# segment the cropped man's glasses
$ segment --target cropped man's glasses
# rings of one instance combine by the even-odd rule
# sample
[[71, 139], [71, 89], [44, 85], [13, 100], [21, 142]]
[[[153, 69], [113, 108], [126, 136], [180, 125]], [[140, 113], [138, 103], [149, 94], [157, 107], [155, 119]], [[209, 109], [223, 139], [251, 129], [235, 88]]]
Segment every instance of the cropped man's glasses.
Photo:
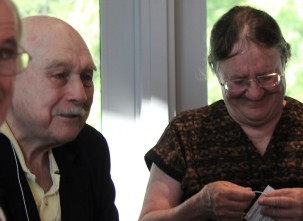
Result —
[[270, 89], [280, 84], [281, 82], [281, 78], [285, 75], [278, 73], [268, 73], [270, 74], [260, 75], [253, 79], [244, 78], [240, 78], [229, 80], [223, 83], [220, 82], [220, 85], [224, 87], [225, 90], [232, 92], [242, 92], [249, 88], [251, 83], [251, 81], [255, 81], [259, 86], [266, 89]]
[[30, 60], [30, 56], [25, 50], [21, 48], [17, 51], [15, 48], [11, 47], [0, 47], [0, 76], [13, 76], [19, 73], [24, 71], [27, 67]]

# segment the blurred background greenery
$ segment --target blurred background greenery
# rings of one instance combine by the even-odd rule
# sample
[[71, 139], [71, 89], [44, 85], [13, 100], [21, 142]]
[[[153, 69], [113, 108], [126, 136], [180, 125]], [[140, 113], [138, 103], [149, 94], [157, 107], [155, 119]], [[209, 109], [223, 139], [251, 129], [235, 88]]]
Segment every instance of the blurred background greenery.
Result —
[[[292, 50], [292, 56], [286, 67], [286, 76], [287, 88], [286, 95], [293, 97], [303, 102], [303, 55], [300, 50], [303, 49], [303, 16], [302, 12], [303, 8], [303, 0], [228, 0], [207, 0], [207, 43], [208, 45], [211, 28], [220, 16], [233, 6], [238, 5], [247, 5], [254, 6], [269, 13], [273, 17], [275, 18], [278, 23], [287, 42], [291, 44]], [[222, 98], [221, 89], [216, 78], [208, 67], [207, 71], [208, 89], [208, 104], [212, 103], [217, 100]]]
[[54, 16], [63, 19], [74, 27], [82, 36], [86, 42], [91, 52], [98, 70], [94, 75], [94, 82], [95, 88], [94, 99], [89, 118], [87, 122], [98, 130], [101, 131], [101, 96], [100, 51], [100, 35], [101, 31], [100, 26], [100, 9], [99, 0], [16, 0], [14, 1], [17, 6], [22, 18], [25, 17], [40, 14]]

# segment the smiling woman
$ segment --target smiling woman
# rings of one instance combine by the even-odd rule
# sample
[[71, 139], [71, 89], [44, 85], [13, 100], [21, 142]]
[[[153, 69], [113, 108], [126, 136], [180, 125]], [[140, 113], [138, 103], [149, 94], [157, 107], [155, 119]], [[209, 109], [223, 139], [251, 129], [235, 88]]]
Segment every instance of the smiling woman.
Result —
[[94, 88], [95, 88], [93, 105], [92, 105], [89, 117], [87, 123], [91, 125], [100, 131], [101, 129], [101, 97], [100, 90], [101, 92], [100, 65], [100, 19], [99, 0], [59, 0], [55, 1], [43, 0], [23, 0], [21, 1], [16, 1], [16, 4], [19, 10], [22, 17], [24, 17], [41, 14], [46, 15], [54, 16], [60, 18], [64, 20], [70, 24], [79, 31], [82, 36], [84, 36], [86, 43], [90, 50], [97, 68], [93, 76]]
[[[268, 0], [265, 5], [263, 0], [245, 0], [223, 1], [215, 0], [217, 1], [207, 1], [207, 34], [209, 39], [211, 28], [215, 22], [221, 15], [223, 11], [225, 11], [235, 5], [250, 5], [266, 11], [274, 17], [280, 25], [283, 33], [285, 33], [285, 39], [290, 43], [292, 50], [292, 57], [285, 71], [285, 78], [287, 83], [286, 94], [302, 102], [303, 100], [303, 91], [301, 86], [303, 82], [302, 64], [303, 56], [300, 51], [303, 46], [303, 38], [301, 34], [303, 28], [302, 24], [303, 20], [301, 14], [303, 7], [303, 2], [300, 0], [291, 0], [287, 1], [281, 0]], [[210, 69], [208, 69], [208, 104], [212, 103], [222, 97], [221, 89], [216, 76], [211, 73]]]

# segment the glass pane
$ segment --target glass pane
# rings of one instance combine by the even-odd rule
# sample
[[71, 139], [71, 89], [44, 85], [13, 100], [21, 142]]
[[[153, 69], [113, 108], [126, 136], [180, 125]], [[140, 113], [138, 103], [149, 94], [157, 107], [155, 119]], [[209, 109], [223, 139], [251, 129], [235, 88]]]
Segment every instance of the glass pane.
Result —
[[95, 88], [94, 99], [89, 118], [88, 117], [87, 123], [91, 125], [100, 131], [101, 129], [101, 101], [100, 62], [100, 19], [99, 0], [27, 0], [23, 0], [21, 1], [15, 1], [15, 2], [22, 17], [30, 16], [40, 14], [48, 15], [53, 16], [60, 18], [64, 20], [74, 27], [82, 36], [86, 42], [91, 52], [97, 67], [97, 71], [94, 76], [94, 82]]
[[[286, 40], [292, 46], [292, 58], [288, 61], [285, 73], [287, 85], [286, 90], [286, 95], [290, 96], [302, 102], [303, 102], [303, 90], [301, 86], [303, 83], [303, 70], [302, 65], [303, 56], [301, 52], [301, 47], [303, 50], [303, 38], [302, 34], [303, 28], [303, 18], [302, 13], [303, 5], [303, 1], [299, 0], [242, 0], [225, 1], [219, 0], [207, 0], [207, 45], [209, 45], [209, 38], [211, 29], [213, 25], [222, 14], [235, 5], [248, 5], [256, 7], [269, 13], [273, 17], [275, 18], [279, 25]], [[207, 71], [208, 75], [208, 104], [212, 103], [217, 100], [222, 98], [221, 89], [217, 79], [208, 67]]]

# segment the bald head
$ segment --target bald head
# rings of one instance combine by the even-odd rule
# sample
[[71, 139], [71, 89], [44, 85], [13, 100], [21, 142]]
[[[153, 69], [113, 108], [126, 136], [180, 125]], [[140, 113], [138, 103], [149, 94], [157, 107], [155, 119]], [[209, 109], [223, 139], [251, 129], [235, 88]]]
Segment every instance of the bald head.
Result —
[[63, 31], [64, 32], [70, 32], [70, 34], [75, 35], [80, 38], [82, 39], [82, 38], [78, 32], [70, 25], [66, 22], [58, 18], [49, 16], [38, 15], [36, 16], [31, 16], [23, 19], [23, 25], [25, 28], [25, 36], [31, 37], [36, 36], [47, 34], [51, 36], [57, 35], [59, 33]]
[[35, 50], [40, 48], [44, 49], [56, 45], [61, 48], [65, 48], [73, 44], [77, 44], [84, 50], [88, 50], [85, 42], [78, 32], [70, 25], [64, 21], [55, 17], [38, 15], [40, 16], [33, 16], [23, 19], [23, 26], [24, 30], [23, 37], [21, 43], [26, 50], [31, 53], [35, 53], [39, 51]]

